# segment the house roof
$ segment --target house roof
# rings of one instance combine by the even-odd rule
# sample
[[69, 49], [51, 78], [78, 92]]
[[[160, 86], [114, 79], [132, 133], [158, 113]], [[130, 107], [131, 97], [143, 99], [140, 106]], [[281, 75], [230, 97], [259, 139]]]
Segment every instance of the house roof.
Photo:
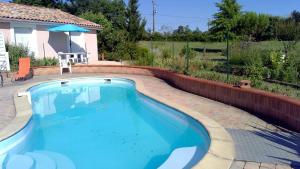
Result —
[[0, 19], [8, 19], [24, 21], [35, 21], [52, 23], [67, 24], [74, 24], [78, 25], [92, 28], [99, 29], [101, 28], [101, 25], [100, 25], [78, 17], [62, 11], [58, 9], [54, 9], [50, 8], [40, 7], [24, 5], [12, 3], [8, 3], [0, 2]]

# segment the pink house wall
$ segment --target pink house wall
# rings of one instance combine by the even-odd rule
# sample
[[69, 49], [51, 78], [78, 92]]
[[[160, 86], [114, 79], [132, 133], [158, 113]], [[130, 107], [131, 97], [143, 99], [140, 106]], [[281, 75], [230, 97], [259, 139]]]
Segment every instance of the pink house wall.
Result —
[[85, 33], [85, 39], [87, 51], [89, 59], [89, 63], [90, 62], [94, 63], [92, 62], [98, 61], [98, 52], [97, 39], [97, 35], [96, 30], [91, 30], [91, 32]]
[[48, 29], [48, 26], [37, 25], [36, 27], [37, 37], [37, 42], [38, 56], [35, 57], [39, 58], [43, 58], [45, 52], [45, 57], [57, 57], [57, 53], [60, 52], [68, 52], [67, 46], [67, 42], [68, 38], [66, 34], [62, 32], [50, 32], [46, 29]]
[[8, 42], [6, 43], [10, 42], [11, 38], [10, 33], [10, 23], [8, 22], [0, 22], [0, 31], [4, 33], [5, 42]]
[[[68, 45], [69, 41], [68, 39], [68, 35], [62, 32], [48, 32], [48, 30], [49, 26], [43, 25], [36, 25], [37, 50], [37, 53], [36, 58], [40, 58], [47, 57], [57, 57], [57, 53], [60, 52], [68, 52]], [[85, 42], [88, 54], [89, 60], [89, 61], [93, 62], [98, 60], [97, 36], [96, 30], [91, 30], [91, 32], [86, 33], [85, 32], [83, 37]], [[7, 42], [11, 42], [11, 35], [12, 37], [10, 30], [10, 23], [8, 22], [0, 22], [0, 31], [4, 33], [5, 41]]]
[[[37, 57], [42, 58], [44, 57], [44, 51], [45, 49], [45, 56], [48, 57], [57, 57], [57, 53], [60, 52], [68, 52], [68, 43], [69, 45], [68, 35], [62, 32], [48, 32], [48, 26], [45, 26], [37, 25], [36, 30], [37, 28], [37, 32], [38, 52], [39, 53]], [[89, 59], [89, 61], [93, 62], [98, 60], [97, 36], [97, 35], [95, 30], [91, 30], [91, 32], [85, 33], [84, 34], [84, 39], [86, 46]], [[44, 44], [44, 48], [43, 47]]]

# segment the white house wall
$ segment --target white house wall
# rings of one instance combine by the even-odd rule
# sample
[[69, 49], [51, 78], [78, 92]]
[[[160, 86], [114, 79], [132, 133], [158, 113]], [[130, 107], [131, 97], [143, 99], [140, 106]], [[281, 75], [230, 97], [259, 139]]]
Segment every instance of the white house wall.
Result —
[[[13, 21], [11, 22], [0, 22], [0, 31], [4, 33], [5, 41], [11, 43], [15, 43], [14, 34], [14, 27], [30, 27], [33, 29], [32, 42], [34, 46], [35, 50], [35, 57], [38, 58], [48, 57], [57, 57], [57, 52], [68, 52], [68, 34], [61, 32], [56, 33], [54, 32], [50, 32], [47, 30], [51, 24], [34, 23], [22, 22], [23, 23]], [[85, 45], [88, 53], [89, 61], [94, 62], [98, 60], [97, 36], [96, 30], [91, 30], [91, 32], [86, 33], [82, 33], [83, 39]]]
[[10, 25], [10, 43], [14, 44], [15, 42], [15, 29], [18, 28], [27, 28], [32, 29], [32, 31], [30, 39], [30, 49], [34, 54], [35, 57], [37, 57], [39, 56], [39, 52], [37, 46], [37, 35], [36, 24], [24, 22], [11, 22]]

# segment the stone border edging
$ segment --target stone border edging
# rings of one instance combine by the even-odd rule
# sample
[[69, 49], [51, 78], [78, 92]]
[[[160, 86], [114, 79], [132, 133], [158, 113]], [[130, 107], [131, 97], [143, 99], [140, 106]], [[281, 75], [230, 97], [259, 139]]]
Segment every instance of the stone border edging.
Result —
[[15, 93], [13, 97], [14, 99], [14, 103], [16, 114], [16, 115], [14, 118], [4, 129], [0, 130], [0, 142], [12, 136], [21, 130], [27, 125], [30, 120], [32, 116], [32, 109], [31, 105], [28, 101], [28, 97], [26, 96], [18, 96], [18, 93], [26, 91], [29, 86], [27, 85], [25, 85], [18, 89]]
[[[211, 119], [197, 112], [185, 107], [158, 96], [154, 95], [150, 92], [145, 89], [142, 81], [138, 79], [132, 78], [124, 78], [134, 81], [136, 85], [136, 90], [149, 97], [160, 102], [178, 110], [190, 116], [201, 123], [207, 131], [211, 139], [211, 143], [207, 154], [192, 168], [197, 169], [217, 169], [215, 168], [229, 169], [233, 161], [235, 154], [234, 144], [231, 137], [227, 131], [220, 125]], [[14, 101], [16, 109], [16, 117], [5, 129], [0, 131], [0, 140], [2, 141], [8, 138], [17, 133], [21, 130], [27, 125], [31, 118], [32, 114], [32, 108], [28, 100], [27, 96], [18, 97], [16, 93], [27, 91], [29, 88], [42, 83], [48, 82], [50, 81], [41, 82], [29, 84], [22, 87], [15, 93], [14, 97]], [[65, 79], [57, 79], [55, 80], [50, 80], [52, 81], [67, 80]], [[79, 79], [77, 78], [69, 78], [72, 79]], [[93, 78], [92, 76], [87, 78]], [[104, 78], [109, 78], [108, 76]]]
[[[191, 77], [180, 74], [167, 70], [159, 68], [138, 66], [129, 66], [107, 65], [77, 65], [72, 67], [72, 71], [75, 73], [105, 73], [126, 74], [130, 74], [152, 76], [159, 78], [168, 82], [180, 89], [188, 92], [227, 104], [243, 109], [257, 115], [265, 117], [293, 130], [300, 132], [300, 100], [293, 98], [260, 90], [251, 88], [249, 89], [244, 89], [232, 86], [228, 84]], [[38, 67], [33, 69], [36, 75], [59, 74], [59, 67]]]

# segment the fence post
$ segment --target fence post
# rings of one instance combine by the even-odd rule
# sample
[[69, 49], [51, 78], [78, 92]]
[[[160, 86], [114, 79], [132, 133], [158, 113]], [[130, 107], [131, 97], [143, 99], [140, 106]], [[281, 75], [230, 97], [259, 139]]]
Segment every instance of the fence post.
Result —
[[150, 46], [152, 55], [153, 53], [153, 41], [151, 37]]
[[189, 46], [189, 42], [187, 41], [186, 49], [185, 62], [185, 67], [184, 74], [186, 74], [187, 75], [189, 71], [189, 49], [190, 51]]
[[174, 59], [175, 57], [175, 45], [173, 40], [172, 45], [172, 53]]
[[227, 46], [226, 44], [227, 48], [226, 51], [227, 65], [226, 63], [227, 67], [227, 82], [229, 82], [229, 72], [230, 72], [229, 68], [230, 70], [229, 65], [229, 31], [227, 28], [226, 38], [226, 42]]
[[153, 49], [153, 38], [151, 34], [151, 39], [150, 43], [151, 53], [152, 57], [151, 55], [152, 59], [153, 57], [151, 65], [153, 68], [154, 64], [154, 57], [155, 57]]

